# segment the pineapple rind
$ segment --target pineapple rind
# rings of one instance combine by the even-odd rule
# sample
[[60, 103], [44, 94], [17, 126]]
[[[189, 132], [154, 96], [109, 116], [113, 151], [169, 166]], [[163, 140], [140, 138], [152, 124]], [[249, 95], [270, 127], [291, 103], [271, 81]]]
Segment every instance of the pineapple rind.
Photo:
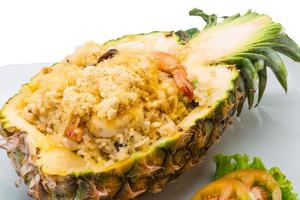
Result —
[[[159, 145], [149, 153], [142, 156], [137, 156], [129, 161], [123, 161], [106, 171], [98, 173], [73, 174], [66, 176], [49, 176], [45, 174], [33, 163], [26, 144], [25, 139], [26, 133], [16, 132], [11, 136], [7, 138], [7, 145], [3, 147], [7, 149], [8, 155], [13, 162], [16, 170], [20, 176], [24, 179], [25, 183], [30, 185], [29, 194], [35, 199], [99, 199], [99, 197], [106, 199], [130, 199], [138, 197], [146, 193], [158, 192], [169, 182], [176, 179], [182, 172], [199, 162], [212, 144], [219, 140], [219, 138], [235, 113], [242, 94], [240, 92], [238, 79], [234, 80], [235, 86], [234, 91], [227, 91], [229, 97], [220, 103], [214, 113], [208, 117], [200, 120], [188, 131], [182, 134], [178, 139], [164, 142]], [[24, 172], [24, 168], [29, 169]], [[10, 144], [19, 144], [14, 146]]]
[[[198, 123], [195, 121], [193, 126], [188, 130], [181, 134], [158, 143], [156, 147], [151, 149], [145, 153], [137, 153], [128, 159], [115, 164], [107, 168], [103, 172], [97, 173], [90, 171], [84, 171], [80, 173], [75, 173], [64, 176], [52, 175], [48, 175], [42, 172], [42, 169], [32, 162], [32, 156], [29, 152], [29, 148], [26, 142], [26, 134], [21, 131], [14, 128], [3, 118], [1, 120], [4, 136], [8, 136], [6, 148], [8, 155], [11, 159], [17, 172], [24, 180], [24, 182], [30, 186], [29, 193], [34, 199], [97, 199], [100, 197], [111, 199], [132, 199], [145, 193], [158, 192], [169, 182], [176, 179], [181, 173], [191, 166], [199, 162], [209, 148], [220, 136], [234, 114], [242, 95], [237, 88], [238, 82], [238, 71], [233, 68], [232, 84], [228, 87], [225, 95], [221, 98], [223, 100], [215, 102], [214, 109], [208, 115], [199, 117]], [[19, 144], [8, 149], [9, 144]], [[29, 170], [24, 172], [24, 168]], [[5, 112], [5, 108], [1, 111]]]

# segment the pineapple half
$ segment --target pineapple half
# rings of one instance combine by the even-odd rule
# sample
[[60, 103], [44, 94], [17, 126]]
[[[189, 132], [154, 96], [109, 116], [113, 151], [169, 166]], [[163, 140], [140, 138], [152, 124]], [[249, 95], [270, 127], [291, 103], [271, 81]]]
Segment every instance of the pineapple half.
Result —
[[[4, 106], [1, 112], [1, 124], [2, 134], [6, 139], [6, 143], [2, 146], [7, 152], [18, 174], [29, 187], [29, 195], [36, 199], [130, 199], [137, 198], [146, 193], [159, 192], [169, 182], [176, 179], [183, 172], [198, 162], [205, 154], [212, 144], [218, 140], [234, 115], [241, 112], [245, 99], [248, 99], [249, 109], [254, 104], [254, 95], [258, 86], [258, 103], [263, 95], [267, 80], [267, 74], [266, 67], [270, 67], [285, 91], [287, 88], [287, 73], [283, 62], [277, 52], [284, 54], [296, 61], [300, 62], [300, 48], [283, 31], [281, 25], [272, 21], [270, 17], [250, 11], [244, 15], [236, 15], [224, 18], [223, 22], [217, 22], [217, 15], [208, 15], [197, 9], [193, 9], [189, 15], [201, 16], [208, 24], [201, 32], [194, 28], [186, 31], [168, 32], [154, 32], [145, 34], [127, 35], [121, 38], [106, 42], [103, 46], [108, 49], [126, 50], [159, 51], [174, 55], [185, 67], [187, 74], [196, 77], [198, 83], [212, 74], [221, 74], [221, 76], [215, 76], [216, 88], [207, 104], [200, 104], [195, 100], [193, 108], [177, 125], [181, 131], [167, 137], [162, 137], [148, 149], [133, 153], [130, 157], [106, 166], [102, 162], [87, 166], [84, 160], [72, 151], [57, 145], [50, 139], [22, 117], [21, 111], [24, 106], [24, 99], [36, 89], [30, 84], [37, 79], [41, 81], [40, 87], [47, 83], [45, 74], [51, 73], [55, 76], [59, 77], [52, 68], [62, 68], [68, 65], [63, 61], [42, 71], [33, 78], [31, 82], [23, 86], [18, 94], [11, 98]], [[93, 65], [102, 55], [90, 46], [77, 57], [70, 58], [78, 66]]]

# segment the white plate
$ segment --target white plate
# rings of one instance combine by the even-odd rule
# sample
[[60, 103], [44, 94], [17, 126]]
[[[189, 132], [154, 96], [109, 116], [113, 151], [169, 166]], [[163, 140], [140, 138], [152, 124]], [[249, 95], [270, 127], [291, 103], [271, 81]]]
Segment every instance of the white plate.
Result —
[[[234, 125], [226, 131], [222, 137], [220, 142], [211, 148], [203, 163], [196, 166], [186, 172], [174, 183], [169, 184], [162, 192], [144, 197], [143, 200], [167, 200], [165, 199], [179, 200], [190, 199], [197, 189], [212, 180], [215, 168], [213, 162], [213, 155], [220, 153], [246, 153], [250, 155], [260, 156], [264, 161], [267, 167], [275, 166], [279, 166], [293, 183], [296, 192], [300, 194], [300, 116], [300, 78], [300, 66], [289, 60], [285, 59], [289, 74], [289, 91], [287, 95], [282, 90], [272, 74], [269, 72], [269, 80], [265, 95], [260, 106], [250, 111], [245, 107], [242, 116], [238, 119], [236, 119]], [[13, 65], [0, 68], [0, 103], [3, 104], [6, 100], [17, 92], [21, 85], [27, 81], [46, 64], [28, 64], [24, 65]], [[18, 177], [10, 164], [5, 152], [1, 149], [0, 154], [0, 200], [28, 199], [26, 186], [22, 185], [20, 188], [16, 188], [14, 184]]]

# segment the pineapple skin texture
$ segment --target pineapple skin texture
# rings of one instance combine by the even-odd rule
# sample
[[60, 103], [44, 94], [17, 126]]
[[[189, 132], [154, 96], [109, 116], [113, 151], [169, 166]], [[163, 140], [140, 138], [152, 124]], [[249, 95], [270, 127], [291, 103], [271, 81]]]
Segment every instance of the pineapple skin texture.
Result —
[[26, 133], [18, 130], [11, 131], [6, 129], [2, 126], [3, 129], [1, 134], [6, 137], [7, 141], [4, 147], [17, 173], [29, 187], [29, 195], [34, 199], [40, 200], [67, 199], [81, 200], [86, 199], [105, 199], [124, 200], [135, 199], [147, 193], [155, 193], [161, 191], [164, 186], [169, 182], [173, 181], [186, 170], [199, 162], [205, 155], [211, 145], [217, 142], [227, 126], [231, 123], [231, 118], [235, 115], [238, 105], [244, 100], [243, 85], [239, 78], [233, 81], [235, 86], [233, 91], [228, 91], [228, 96], [223, 102], [219, 102], [216, 110], [205, 118], [199, 120], [177, 140], [171, 140], [156, 148], [148, 155], [136, 158], [130, 158], [121, 162], [115, 167], [99, 173], [86, 172], [76, 176], [71, 174], [67, 176], [49, 176], [43, 173], [34, 163], [35, 158], [30, 155], [26, 143], [25, 137]]

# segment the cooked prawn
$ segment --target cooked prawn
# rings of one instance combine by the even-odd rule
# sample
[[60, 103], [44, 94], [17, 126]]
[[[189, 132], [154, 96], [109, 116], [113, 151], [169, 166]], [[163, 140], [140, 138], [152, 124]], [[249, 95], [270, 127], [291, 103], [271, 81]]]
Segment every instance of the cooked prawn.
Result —
[[172, 74], [177, 85], [179, 89], [183, 91], [183, 93], [191, 99], [193, 99], [194, 94], [193, 93], [193, 87], [191, 83], [187, 78], [187, 74], [184, 68], [176, 58], [169, 54], [164, 52], [160, 52], [156, 51], [157, 52], [151, 52], [154, 57], [156, 63], [161, 71]]
[[79, 127], [80, 121], [80, 117], [73, 117], [75, 118], [71, 118], [65, 130], [65, 131], [64, 135], [68, 138], [77, 142], [81, 142], [83, 137], [83, 129]]

